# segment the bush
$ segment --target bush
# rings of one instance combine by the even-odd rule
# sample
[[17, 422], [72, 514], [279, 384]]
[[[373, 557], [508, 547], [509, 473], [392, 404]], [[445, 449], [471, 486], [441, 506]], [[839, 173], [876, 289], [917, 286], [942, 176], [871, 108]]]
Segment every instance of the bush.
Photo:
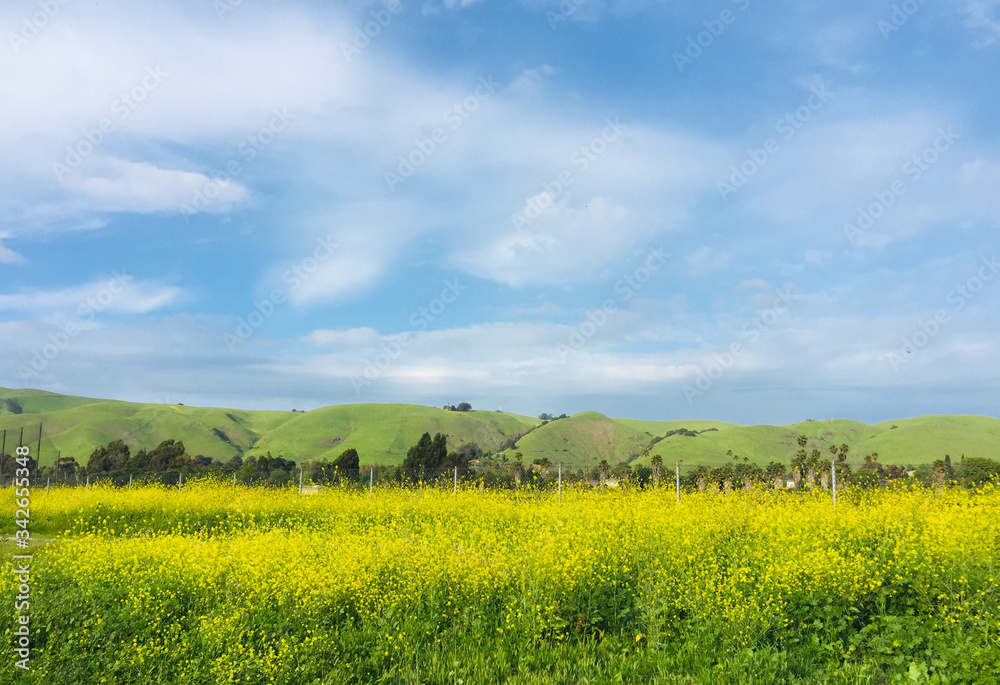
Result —
[[954, 470], [954, 476], [963, 486], [972, 487], [987, 482], [995, 482], [1000, 476], [1000, 462], [986, 458], [973, 457], [963, 459]]
[[268, 484], [274, 486], [286, 486], [291, 479], [289, 472], [282, 469], [278, 469], [273, 471], [272, 471], [268, 479]]

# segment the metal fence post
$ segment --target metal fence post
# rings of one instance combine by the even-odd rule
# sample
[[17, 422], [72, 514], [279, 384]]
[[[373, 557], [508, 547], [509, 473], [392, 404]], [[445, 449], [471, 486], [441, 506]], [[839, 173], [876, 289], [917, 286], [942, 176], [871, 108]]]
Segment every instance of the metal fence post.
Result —
[[558, 470], [558, 503], [562, 504], [561, 503], [562, 489], [562, 468], [560, 463]]
[[179, 471], [178, 484], [178, 491], [180, 492], [182, 484], [182, 480], [183, 476]]
[[86, 479], [86, 488], [89, 489], [90, 479], [89, 474]]
[[457, 467], [458, 466], [454, 467], [454, 494], [456, 498], [457, 496], [457, 478], [458, 474], [457, 471]]
[[128, 489], [130, 489], [132, 484], [133, 478], [132, 474], [130, 474]]
[[837, 504], [837, 496], [836, 473], [836, 467], [835, 463], [832, 459], [831, 462], [832, 490], [833, 504], [834, 508]]
[[233, 479], [233, 486], [234, 492], [236, 489], [236, 485], [237, 475], [235, 471], [234, 470]]
[[675, 487], [676, 491], [676, 501], [680, 503], [680, 474], [679, 467], [680, 461], [675, 465], [676, 479], [676, 485]]
[[373, 468], [370, 468], [370, 476], [369, 491], [369, 495], [370, 499], [372, 497], [373, 489]]
[[49, 492], [50, 481], [50, 477], [47, 477], [46, 492], [46, 496], [48, 496]]
[[299, 493], [300, 497], [302, 495], [303, 487], [303, 469], [300, 468], [300, 478], [299, 489]]

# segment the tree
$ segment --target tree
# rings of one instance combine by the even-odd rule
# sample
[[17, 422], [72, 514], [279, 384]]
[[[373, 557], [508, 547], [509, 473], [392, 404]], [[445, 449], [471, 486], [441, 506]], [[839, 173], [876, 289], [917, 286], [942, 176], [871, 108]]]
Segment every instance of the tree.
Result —
[[425, 432], [420, 438], [416, 444], [409, 449], [403, 463], [404, 468], [414, 469], [425, 465], [430, 455], [432, 439], [429, 433]]
[[358, 451], [354, 448], [348, 448], [332, 462], [331, 466], [342, 471], [360, 471], [360, 461]]
[[108, 454], [106, 448], [97, 446], [91, 454], [88, 460], [86, 469], [88, 474], [94, 474], [106, 471], [110, 471], [110, 462], [108, 459]]
[[619, 479], [629, 479], [632, 475], [632, 467], [627, 461], [620, 461], [612, 468], [612, 475]]
[[171, 438], [160, 443], [154, 450], [149, 453], [149, 469], [154, 472], [159, 472], [184, 467], [187, 463], [185, 449], [183, 442], [176, 442]]
[[109, 443], [106, 447], [101, 446], [94, 449], [88, 460], [86, 471], [90, 474], [121, 471], [127, 467], [130, 457], [129, 449], [122, 440], [118, 439]]
[[473, 461], [485, 459], [487, 455], [485, 453], [476, 443], [469, 442], [462, 445], [459, 449], [459, 451], [466, 455], [469, 461]]
[[779, 489], [785, 486], [784, 479], [785, 481], [786, 471], [784, 465], [775, 461], [771, 461], [765, 468], [765, 475], [772, 484], [775, 489]]
[[446, 441], [446, 436], [438, 432], [433, 439], [426, 431], [414, 446], [409, 449], [403, 463], [404, 468], [414, 469], [421, 468], [437, 468], [443, 465], [448, 457]]
[[63, 480], [67, 480], [71, 477], [76, 475], [80, 469], [76, 459], [71, 457], [60, 457], [57, 461], [55, 466], [57, 479], [61, 476]]
[[798, 488], [804, 475], [806, 470], [807, 454], [805, 449], [799, 449], [791, 462], [791, 467], [792, 477], [795, 483], [795, 487]]
[[651, 477], [655, 488], [658, 487], [661, 476], [663, 460], [661, 455], [657, 454], [652, 457], [651, 462]]
[[807, 471], [807, 479], [811, 487], [815, 482], [817, 472], [819, 472], [824, 464], [821, 451], [815, 448], [810, 453], [806, 461]]
[[457, 407], [457, 411], [462, 412], [468, 412], [472, 411], [472, 407], [470, 403], [466, 402], [461, 402]]
[[289, 472], [283, 469], [277, 469], [272, 471], [268, 477], [268, 484], [274, 486], [286, 486], [291, 479], [291, 476]]
[[987, 458], [971, 457], [962, 460], [954, 472], [954, 478], [967, 487], [974, 487], [989, 482], [996, 482], [1000, 474], [1000, 462]]
[[445, 434], [437, 433], [432, 441], [430, 456], [427, 465], [432, 468], [437, 468], [444, 464], [448, 454]]
[[144, 473], [148, 471], [149, 467], [149, 456], [145, 449], [141, 449], [130, 457], [124, 469], [132, 473]]
[[127, 445], [120, 439], [110, 442], [107, 447], [108, 457], [111, 463], [111, 471], [120, 471], [125, 468], [130, 458], [130, 451]]

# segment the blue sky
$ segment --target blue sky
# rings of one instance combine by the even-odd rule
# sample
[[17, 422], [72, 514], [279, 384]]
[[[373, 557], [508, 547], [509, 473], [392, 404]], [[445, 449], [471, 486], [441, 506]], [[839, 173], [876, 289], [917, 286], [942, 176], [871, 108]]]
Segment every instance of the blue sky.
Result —
[[282, 409], [360, 402], [457, 403], [534, 415], [588, 410], [647, 419], [705, 418], [757, 424], [840, 417], [870, 422], [929, 413], [997, 414], [1000, 182], [997, 70], [1000, 58], [1000, 0], [961, 0], [947, 3], [576, 0], [276, 3], [231, 0], [133, 3], [16, 0], [0, 9], [0, 346], [0, 385], [139, 401]]

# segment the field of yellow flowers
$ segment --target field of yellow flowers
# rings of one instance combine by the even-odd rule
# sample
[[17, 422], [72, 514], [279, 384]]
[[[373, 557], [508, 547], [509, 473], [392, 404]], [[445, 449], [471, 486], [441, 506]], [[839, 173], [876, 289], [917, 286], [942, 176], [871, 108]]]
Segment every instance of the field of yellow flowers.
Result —
[[1000, 594], [997, 588], [1000, 535], [1000, 489], [844, 493], [835, 509], [827, 494], [760, 491], [685, 495], [678, 504], [671, 489], [567, 490], [560, 501], [554, 492], [378, 488], [372, 493], [336, 488], [303, 497], [294, 489], [246, 489], [195, 480], [182, 488], [57, 488], [32, 494], [31, 672], [13, 668], [15, 579], [12, 573], [14, 504], [8, 496], [0, 507], [5, 535], [0, 580], [5, 632], [0, 682], [81, 685], [92, 683], [648, 683], [996, 683], [1000, 669]]

